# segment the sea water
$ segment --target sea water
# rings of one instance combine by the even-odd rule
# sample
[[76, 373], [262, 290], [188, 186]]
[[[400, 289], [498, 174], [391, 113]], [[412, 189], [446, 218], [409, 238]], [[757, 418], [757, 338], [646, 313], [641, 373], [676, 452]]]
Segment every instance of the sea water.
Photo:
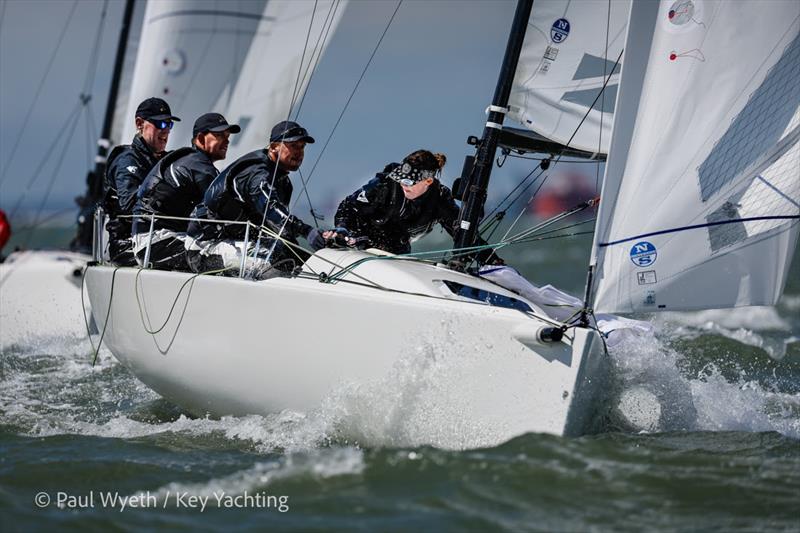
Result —
[[[800, 257], [795, 259], [786, 294], [777, 307], [648, 316], [656, 326], [653, 337], [631, 339], [616, 346], [610, 354], [613, 371], [606, 407], [596, 433], [575, 439], [532, 434], [497, 443], [489, 428], [478, 427], [440, 393], [436, 404], [424, 401], [427, 392], [441, 387], [453, 362], [446, 347], [420, 345], [378, 386], [335, 392], [313, 411], [215, 419], [194, 418], [145, 387], [104, 348], [92, 367], [90, 346], [84, 338], [52, 338], [45, 333], [25, 345], [5, 346], [0, 361], [0, 531], [29, 530], [47, 525], [68, 530], [164, 528], [191, 530], [230, 528], [274, 530], [455, 531], [638, 531], [645, 530], [800, 531]], [[536, 284], [550, 283], [580, 295], [588, 245], [584, 238], [502, 254]]]

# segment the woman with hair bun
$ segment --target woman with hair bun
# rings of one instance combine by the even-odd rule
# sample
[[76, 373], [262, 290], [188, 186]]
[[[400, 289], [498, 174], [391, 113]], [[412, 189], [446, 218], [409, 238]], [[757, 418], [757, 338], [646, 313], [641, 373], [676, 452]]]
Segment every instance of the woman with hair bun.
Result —
[[[404, 158], [401, 163], [391, 163], [366, 184], [347, 197], [340, 203], [335, 216], [337, 231], [344, 228], [352, 239], [358, 240], [370, 247], [378, 248], [394, 254], [410, 253], [412, 242], [426, 235], [437, 222], [452, 236], [455, 232], [460, 209], [453, 199], [451, 190], [440, 182], [441, 171], [446, 162], [446, 155], [418, 149]], [[477, 254], [477, 259], [482, 262], [502, 263], [500, 259], [489, 250]]]

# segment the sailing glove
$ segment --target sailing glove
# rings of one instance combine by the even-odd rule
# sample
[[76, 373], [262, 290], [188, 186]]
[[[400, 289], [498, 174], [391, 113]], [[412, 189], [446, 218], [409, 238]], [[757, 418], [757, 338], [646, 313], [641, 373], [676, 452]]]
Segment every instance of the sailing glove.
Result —
[[324, 248], [326, 245], [326, 240], [323, 236], [321, 231], [313, 227], [308, 233], [306, 237], [309, 244], [314, 251]]

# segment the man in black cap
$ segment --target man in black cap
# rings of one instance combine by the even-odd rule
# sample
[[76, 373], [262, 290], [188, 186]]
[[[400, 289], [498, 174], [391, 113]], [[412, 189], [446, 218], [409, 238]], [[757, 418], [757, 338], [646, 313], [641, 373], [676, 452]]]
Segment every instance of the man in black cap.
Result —
[[109, 255], [111, 261], [121, 266], [132, 266], [136, 264], [132, 251], [131, 238], [132, 222], [130, 218], [119, 218], [119, 215], [132, 215], [138, 189], [148, 172], [164, 154], [170, 131], [174, 122], [181, 119], [172, 115], [169, 105], [162, 99], [153, 97], [145, 100], [137, 107], [135, 118], [137, 133], [130, 145], [121, 145], [114, 148], [108, 157], [104, 185], [104, 198], [102, 204], [106, 213], [110, 219], [106, 226], [109, 233]]
[[219, 173], [213, 163], [226, 157], [230, 135], [241, 132], [239, 125], [228, 123], [224, 116], [218, 113], [205, 113], [194, 122], [192, 146], [181, 148], [172, 152], [159, 161], [148, 174], [138, 192], [138, 199], [134, 208], [133, 247], [137, 262], [143, 266], [150, 246], [149, 263], [155, 268], [170, 270], [186, 270], [185, 251], [186, 231], [189, 221], [164, 218], [153, 218], [151, 235], [151, 216], [175, 217], [188, 218], [196, 205], [202, 201], [207, 188]]
[[[298, 237], [305, 237], [314, 250], [324, 247], [326, 240], [335, 236], [332, 231], [322, 233], [288, 212], [293, 188], [288, 173], [299, 169], [304, 157], [305, 145], [315, 141], [302, 126], [293, 121], [281, 121], [272, 128], [269, 146], [249, 153], [229, 165], [210, 185], [201, 204], [196, 207], [192, 216], [203, 221], [191, 222], [188, 231], [190, 239], [187, 249], [187, 261], [194, 272], [202, 272], [227, 268], [231, 274], [236, 274], [241, 263], [242, 253], [254, 254], [253, 248], [258, 248], [259, 255], [246, 264], [250, 276], [260, 278], [275, 275], [275, 270], [290, 271], [306, 258], [281, 240], [296, 243]], [[245, 243], [245, 224], [226, 224], [214, 221], [249, 221], [257, 229], [252, 229]], [[282, 238], [277, 240], [263, 236], [258, 229], [263, 224]]]

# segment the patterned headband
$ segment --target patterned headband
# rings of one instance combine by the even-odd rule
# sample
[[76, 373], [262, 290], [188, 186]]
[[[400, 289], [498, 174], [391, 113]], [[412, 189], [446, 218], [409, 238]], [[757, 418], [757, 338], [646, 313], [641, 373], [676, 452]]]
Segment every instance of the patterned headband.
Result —
[[408, 163], [403, 163], [390, 172], [387, 177], [399, 183], [409, 180], [415, 183], [431, 178], [435, 178], [436, 174], [436, 171], [418, 169], [413, 167]]

